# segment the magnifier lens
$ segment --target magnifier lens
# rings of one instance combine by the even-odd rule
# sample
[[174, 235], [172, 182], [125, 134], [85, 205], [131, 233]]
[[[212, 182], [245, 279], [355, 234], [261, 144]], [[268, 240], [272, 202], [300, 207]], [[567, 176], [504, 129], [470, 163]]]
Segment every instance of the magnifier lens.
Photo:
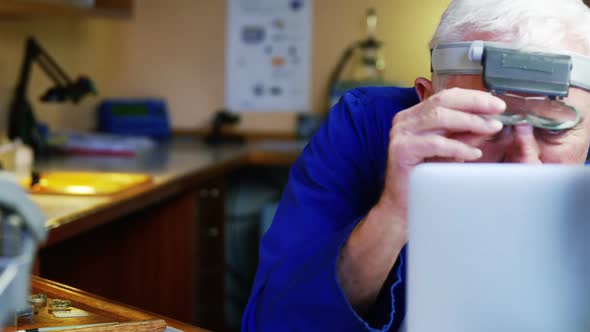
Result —
[[522, 96], [507, 93], [495, 96], [505, 101], [507, 108], [505, 112], [497, 117], [504, 125], [514, 125], [527, 123], [537, 128], [552, 130], [561, 130], [570, 129], [576, 126], [580, 120], [580, 114], [578, 110], [562, 101], [549, 99], [547, 96]]

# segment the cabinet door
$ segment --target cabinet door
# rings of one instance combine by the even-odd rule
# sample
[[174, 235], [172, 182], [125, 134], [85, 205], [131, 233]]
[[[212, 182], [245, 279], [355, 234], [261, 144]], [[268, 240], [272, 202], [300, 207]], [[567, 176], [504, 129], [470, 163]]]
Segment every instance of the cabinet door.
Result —
[[84, 290], [114, 300], [189, 323], [193, 321], [195, 312], [195, 247], [199, 240], [195, 238], [197, 211], [195, 191], [188, 191], [168, 198], [70, 239], [39, 251], [40, 275], [45, 278]]
[[224, 312], [224, 283], [225, 261], [224, 255], [225, 189], [225, 182], [223, 178], [216, 178], [198, 186], [196, 191], [198, 211], [198, 217], [195, 237], [199, 242], [196, 246], [196, 292], [195, 297], [196, 301], [195, 324], [217, 331], [223, 330]]

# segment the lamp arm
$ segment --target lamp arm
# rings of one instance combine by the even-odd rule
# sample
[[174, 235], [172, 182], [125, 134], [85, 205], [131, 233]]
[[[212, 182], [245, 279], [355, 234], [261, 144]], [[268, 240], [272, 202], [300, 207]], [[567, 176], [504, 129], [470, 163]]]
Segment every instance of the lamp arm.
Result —
[[8, 123], [8, 135], [10, 139], [20, 138], [26, 144], [30, 146], [34, 149], [35, 153], [39, 153], [43, 148], [43, 143], [37, 128], [37, 122], [30, 104], [27, 99], [27, 92], [30, 81], [32, 67], [35, 62], [38, 61], [42, 69], [51, 79], [56, 84], [63, 86], [64, 84], [68, 85], [71, 81], [65, 73], [35, 40], [31, 37], [27, 39], [25, 49], [25, 55], [21, 66], [19, 79], [16, 87], [15, 94], [11, 103], [10, 107]]
[[30, 38], [26, 41], [25, 55], [23, 61], [21, 65], [20, 74], [16, 89], [16, 95], [20, 97], [21, 96], [25, 98], [30, 79], [32, 66], [40, 51], [37, 44]]
[[30, 51], [33, 57], [32, 61], [36, 60], [38, 64], [41, 68], [46, 74], [56, 85], [65, 86], [72, 84], [72, 81], [66, 73], [40, 44], [33, 38], [29, 37], [27, 41], [27, 47]]
[[31, 75], [31, 71], [33, 63], [37, 62], [46, 75], [52, 80], [54, 84], [65, 87], [71, 85], [72, 81], [66, 73], [40, 45], [34, 38], [30, 37], [27, 40], [26, 45], [25, 56], [21, 68], [19, 80], [17, 87], [17, 94], [25, 96], [26, 94]]
[[43, 70], [52, 80], [55, 84], [63, 86], [67, 86], [72, 84], [72, 81], [65, 72], [45, 50], [32, 39], [31, 39], [36, 45], [37, 50], [39, 51], [37, 61], [39, 65]]
[[53, 82], [55, 86], [49, 90], [41, 99], [43, 101], [64, 101], [69, 100], [76, 104], [85, 95], [89, 93], [96, 93], [92, 82], [87, 77], [80, 77], [76, 82], [72, 81], [62, 68], [53, 59], [39, 44], [33, 37], [29, 37], [26, 42], [25, 54], [21, 68], [19, 79], [13, 99], [10, 106], [8, 125], [8, 135], [10, 139], [20, 138], [26, 144], [32, 147], [37, 155], [41, 152], [46, 144], [39, 130], [35, 116], [27, 97], [27, 92], [30, 81], [31, 71], [33, 63], [37, 62], [43, 71]]

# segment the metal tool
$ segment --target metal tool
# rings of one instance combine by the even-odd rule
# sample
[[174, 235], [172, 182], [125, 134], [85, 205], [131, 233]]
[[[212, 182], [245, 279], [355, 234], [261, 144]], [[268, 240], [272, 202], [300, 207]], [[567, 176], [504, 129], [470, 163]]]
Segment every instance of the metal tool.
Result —
[[29, 302], [33, 305], [39, 308], [46, 306], [47, 302], [47, 296], [44, 294], [38, 293], [40, 294], [34, 294], [29, 297]]
[[56, 299], [52, 299], [49, 303], [49, 309], [48, 307], [49, 312], [56, 311], [67, 311], [71, 310], [71, 301], [67, 300]]

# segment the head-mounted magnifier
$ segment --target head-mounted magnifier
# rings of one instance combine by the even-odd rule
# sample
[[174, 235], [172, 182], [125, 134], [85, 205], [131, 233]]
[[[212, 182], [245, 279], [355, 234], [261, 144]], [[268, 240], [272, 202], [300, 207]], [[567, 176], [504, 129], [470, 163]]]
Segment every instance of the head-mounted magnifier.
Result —
[[437, 45], [431, 52], [432, 73], [440, 75], [481, 74], [484, 85], [491, 93], [505, 101], [507, 105], [506, 111], [497, 118], [506, 125], [528, 123], [537, 128], [552, 130], [564, 130], [573, 128], [580, 122], [581, 116], [580, 111], [563, 100], [568, 96], [570, 86], [590, 90], [590, 57], [575, 54], [532, 52], [517, 49], [507, 44], [494, 42], [473, 41]]

